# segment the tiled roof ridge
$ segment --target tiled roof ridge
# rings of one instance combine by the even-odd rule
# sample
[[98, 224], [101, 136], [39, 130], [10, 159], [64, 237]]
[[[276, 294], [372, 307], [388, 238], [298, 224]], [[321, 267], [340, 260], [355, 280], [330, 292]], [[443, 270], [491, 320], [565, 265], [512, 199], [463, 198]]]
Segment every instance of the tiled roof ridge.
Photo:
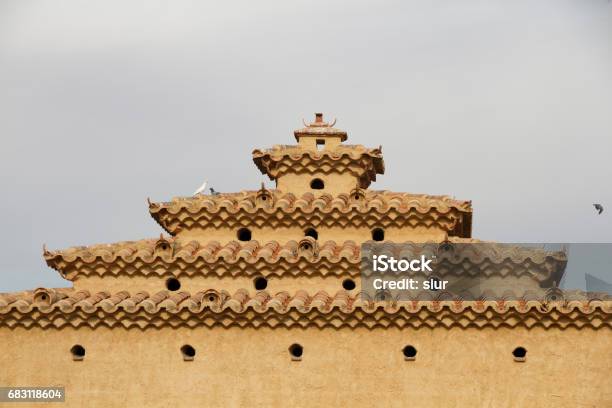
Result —
[[553, 302], [525, 301], [444, 301], [378, 302], [365, 300], [341, 290], [334, 295], [321, 291], [311, 295], [302, 289], [291, 296], [287, 291], [271, 295], [264, 291], [251, 294], [243, 288], [231, 295], [225, 291], [201, 291], [192, 296], [188, 293], [163, 291], [153, 294], [138, 292], [132, 295], [125, 291], [114, 293], [100, 292], [92, 294], [86, 291], [58, 294], [50, 289], [38, 289], [30, 293], [13, 296], [9, 294], [0, 295], [0, 326], [17, 327], [62, 327], [97, 326], [136, 328], [171, 326], [274, 327], [314, 327], [353, 328], [363, 326], [368, 328], [385, 327], [446, 327], [478, 327], [555, 327], [563, 329], [568, 327], [597, 329], [612, 328], [612, 300], [593, 299]]
[[[405, 210], [413, 206], [425, 210], [438, 207], [431, 205], [436, 203], [447, 212], [447, 207], [454, 207], [466, 211], [472, 211], [471, 200], [460, 200], [448, 195], [436, 195], [419, 193], [396, 192], [388, 190], [381, 190], [359, 189], [363, 194], [363, 200], [359, 201], [352, 199], [352, 193], [342, 193], [335, 195], [327, 193], [315, 194], [311, 192], [306, 192], [299, 196], [290, 192], [283, 192], [277, 189], [263, 189], [272, 197], [274, 209], [289, 209], [294, 207], [307, 205], [316, 206], [320, 200], [324, 207], [329, 207], [335, 204], [348, 208], [364, 206], [368, 208], [380, 208], [386, 206]], [[212, 195], [180, 196], [166, 202], [150, 202], [149, 206], [154, 209], [175, 207], [182, 208], [197, 204], [201, 208], [210, 203], [217, 207], [237, 208], [248, 202], [252, 205], [247, 208], [259, 206], [264, 209], [270, 209], [270, 203], [260, 203], [257, 199], [262, 190], [243, 190], [239, 192], [223, 193]]]
[[[170, 202], [153, 203], [149, 201], [149, 211], [153, 218], [169, 233], [173, 235], [183, 228], [192, 228], [195, 224], [201, 227], [211, 224], [217, 227], [221, 225], [234, 226], [241, 215], [257, 216], [267, 221], [270, 227], [277, 227], [281, 225], [301, 225], [300, 223], [313, 222], [311, 218], [317, 218], [322, 223], [348, 223], [357, 225], [377, 223], [402, 226], [407, 224], [412, 226], [421, 225], [429, 226], [436, 224], [452, 231], [460, 220], [465, 218], [465, 233], [469, 234], [472, 210], [471, 201], [462, 201], [446, 196], [436, 196], [363, 190], [356, 190], [357, 194], [342, 193], [334, 196], [326, 193], [318, 195], [308, 192], [299, 196], [274, 190], [263, 189], [258, 191], [244, 191], [240, 193], [213, 195], [200, 195], [193, 197], [176, 197]], [[278, 218], [279, 212], [292, 218]]]
[[267, 156], [265, 155], [274, 156], [277, 158], [286, 157], [290, 157], [295, 159], [299, 159], [306, 156], [314, 160], [319, 160], [325, 158], [330, 158], [334, 160], [339, 160], [346, 156], [354, 159], [358, 159], [364, 155], [376, 158], [382, 158], [382, 152], [380, 148], [371, 148], [358, 144], [342, 144], [330, 150], [322, 150], [306, 149], [298, 145], [275, 145], [271, 148], [263, 149], [255, 148], [252, 153], [254, 157]]
[[[342, 242], [328, 241], [321, 243], [314, 241], [308, 250], [300, 250], [300, 243], [294, 240], [282, 244], [277, 241], [258, 242], [254, 240], [246, 242], [232, 241], [222, 246], [217, 240], [203, 243], [193, 240], [185, 242], [172, 237], [161, 237], [157, 239], [147, 239], [89, 246], [80, 246], [57, 251], [44, 250], [43, 256], [48, 265], [70, 279], [77, 275], [119, 275], [125, 273], [125, 265], [138, 265], [137, 269], [129, 268], [131, 274], [165, 274], [164, 270], [172, 267], [174, 275], [196, 275], [238, 276], [246, 273], [254, 275], [265, 269], [268, 276], [278, 275], [309, 276], [347, 275], [358, 276], [362, 259], [361, 246], [354, 241], [348, 240]], [[490, 250], [486, 253], [470, 252], [468, 257], [457, 258], [443, 253], [439, 258], [445, 265], [462, 266], [461, 273], [469, 276], [484, 275], [531, 275], [535, 272], [524, 265], [524, 261], [530, 261], [535, 269], [551, 260], [562, 262], [566, 260], [565, 253], [541, 250], [536, 248], [507, 247], [502, 244], [488, 243], [493, 248], [500, 246], [499, 250]], [[504, 269], [488, 268], [489, 264], [498, 265], [507, 264], [526, 267], [519, 269]], [[431, 245], [438, 248], [442, 244], [432, 241], [425, 243], [403, 243], [414, 244], [419, 248]], [[466, 239], [450, 239], [450, 243], [473, 242]], [[147, 268], [154, 264], [157, 268]], [[219, 268], [220, 264], [228, 267]]]
[[309, 124], [302, 120], [304, 127], [300, 129], [295, 130], [294, 133], [295, 138], [299, 141], [301, 136], [308, 135], [318, 135], [329, 136], [331, 135], [340, 137], [342, 142], [347, 139], [347, 132], [343, 130], [334, 127], [336, 120], [335, 118], [331, 123], [324, 121], [323, 117], [323, 113], [317, 112], [319, 113], [315, 113], [315, 121]]
[[330, 174], [335, 173], [348, 173], [358, 177], [363, 187], [367, 187], [371, 182], [376, 180], [376, 174], [384, 174], [385, 170], [384, 162], [380, 148], [371, 149], [360, 145], [345, 146], [341, 145], [329, 150], [321, 150], [305, 149], [301, 146], [277, 145], [270, 149], [255, 149], [252, 153], [253, 161], [261, 173], [268, 175], [270, 179], [274, 180], [286, 173], [298, 174], [303, 173], [311, 174], [318, 173]]
[[[149, 273], [164, 274], [158, 270], [160, 266], [172, 267], [174, 275], [196, 275], [237, 276], [247, 271], [251, 274], [260, 274], [260, 269], [266, 269], [269, 275], [322, 275], [343, 275], [353, 265], [359, 265], [359, 246], [353, 241], [345, 241], [339, 245], [332, 240], [314, 248], [312, 252], [300, 251], [298, 241], [290, 241], [282, 245], [277, 241], [258, 242], [254, 240], [248, 242], [232, 241], [224, 245], [215, 240], [202, 244], [194, 240], [182, 243], [173, 238], [161, 238], [157, 240], [130, 241], [107, 245], [98, 245], [90, 247], [76, 247], [61, 251], [45, 251], [43, 255], [48, 266], [63, 273], [72, 265], [78, 262], [79, 274], [122, 274], [125, 264], [136, 264], [140, 266], [132, 272], [143, 272], [148, 265], [157, 265]], [[160, 249], [158, 244], [162, 239], [170, 245], [167, 250]], [[95, 268], [101, 264], [109, 265], [116, 264], [117, 268]], [[269, 265], [276, 265], [278, 269], [269, 270]], [[302, 268], [310, 265], [317, 265], [317, 268]], [[356, 267], [355, 274], [360, 273]]]

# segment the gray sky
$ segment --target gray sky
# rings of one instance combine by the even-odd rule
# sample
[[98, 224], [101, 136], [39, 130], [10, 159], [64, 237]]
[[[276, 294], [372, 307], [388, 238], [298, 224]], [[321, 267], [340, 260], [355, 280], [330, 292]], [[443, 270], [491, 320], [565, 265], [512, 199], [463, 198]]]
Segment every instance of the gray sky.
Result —
[[[51, 249], [156, 236], [162, 231], [147, 213], [146, 196], [158, 201], [192, 193], [206, 177], [217, 190], [225, 192], [256, 188], [263, 179], [250, 159], [253, 148], [294, 142], [292, 131], [317, 110], [338, 119], [338, 127], [349, 131], [349, 142], [383, 147], [387, 172], [372, 188], [446, 194], [474, 201], [474, 237], [517, 242], [612, 242], [612, 4], [606, 0], [455, 1], [177, 1], [52, 1], [4, 0], [0, 2], [0, 227], [0, 291], [67, 284], [41, 260], [43, 242]], [[608, 210], [597, 217], [591, 203], [601, 201]]]

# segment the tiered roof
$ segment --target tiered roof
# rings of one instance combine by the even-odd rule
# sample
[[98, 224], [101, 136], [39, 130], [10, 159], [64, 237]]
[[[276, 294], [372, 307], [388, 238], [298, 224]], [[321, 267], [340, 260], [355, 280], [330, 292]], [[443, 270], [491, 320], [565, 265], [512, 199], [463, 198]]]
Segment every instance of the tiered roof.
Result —
[[[172, 237], [66, 249], [62, 251], [44, 251], [45, 262], [71, 281], [81, 276], [209, 276], [220, 277], [253, 276], [265, 269], [267, 276], [358, 276], [362, 255], [359, 243], [352, 241], [320, 243], [308, 237], [287, 242], [205, 242], [173, 237], [182, 231], [211, 228], [268, 227], [394, 227], [398, 228], [431, 227], [444, 231], [450, 243], [471, 242], [472, 209], [470, 201], [460, 201], [450, 197], [364, 190], [384, 169], [381, 148], [369, 149], [362, 146], [341, 145], [347, 134], [324, 121], [319, 113], [315, 122], [294, 133], [300, 146], [281, 146], [253, 152], [254, 161], [260, 170], [275, 180], [288, 173], [324, 174], [338, 172], [354, 176], [358, 183], [352, 191], [338, 194], [293, 193], [266, 189], [229, 194], [174, 198], [171, 202], [149, 203], [150, 214]], [[190, 327], [367, 327], [446, 327], [506, 327], [611, 328], [612, 303], [607, 297], [579, 296], [552, 302], [531, 301], [527, 298], [515, 301], [466, 301], [445, 299], [443, 293], [433, 295], [432, 301], [403, 301], [370, 299], [367, 294], [342, 291], [332, 294], [322, 291], [310, 293], [298, 288], [294, 293], [239, 290], [234, 293], [212, 289], [194, 293], [161, 291], [156, 293], [120, 291], [116, 293], [42, 289], [0, 296], [0, 327], [125, 327], [129, 328]], [[535, 250], [525, 251], [492, 247], [488, 252], [474, 253], [459, 261], [442, 254], [439, 264], [464, 274], [532, 276], [539, 282], [554, 280], [559, 269], [567, 260], [560, 255]], [[326, 148], [320, 151], [315, 148], [320, 138], [325, 138]]]
[[334, 127], [336, 120], [331, 123], [323, 121], [323, 113], [315, 113], [315, 122], [308, 124], [303, 120], [304, 128], [299, 129], [294, 131], [294, 136], [299, 143], [301, 137], [309, 136], [322, 137], [339, 137], [341, 142], [347, 141], [347, 132]]
[[252, 154], [255, 164], [262, 173], [267, 175], [272, 181], [285, 174], [298, 173], [312, 174], [319, 173], [327, 174], [334, 173], [347, 173], [356, 176], [360, 182], [360, 187], [367, 188], [376, 178], [376, 174], [384, 174], [385, 170], [381, 147], [373, 149], [367, 148], [361, 145], [342, 145], [331, 151], [319, 151], [305, 150], [298, 146], [286, 145], [277, 145], [272, 148], [263, 150], [255, 149]]
[[[293, 134], [300, 145], [277, 145], [270, 149], [254, 149], [253, 154], [253, 160], [262, 173], [268, 175], [271, 180], [276, 180], [286, 174], [326, 174], [335, 173], [350, 174], [356, 177], [361, 188], [366, 188], [375, 180], [377, 174], [384, 174], [385, 168], [382, 153], [382, 147], [372, 149], [359, 145], [345, 145], [339, 144], [347, 139], [347, 133], [334, 127], [335, 120], [331, 124], [323, 120], [323, 114], [316, 113], [314, 122], [309, 124], [304, 123], [304, 128], [296, 130]], [[316, 149], [316, 141], [331, 143], [332, 148]], [[302, 139], [314, 139], [309, 143], [302, 143]]]
[[[310, 237], [297, 241], [283, 243], [272, 241], [261, 243], [254, 241], [245, 242], [233, 241], [223, 245], [216, 241], [201, 243], [195, 240], [183, 242], [172, 237], [75, 247], [60, 251], [44, 251], [44, 257], [48, 265], [60, 272], [63, 277], [70, 280], [84, 276], [154, 275], [235, 277], [240, 276], [259, 276], [263, 270], [267, 276], [359, 276], [362, 257], [360, 245], [353, 241], [319, 243]], [[506, 276], [530, 276], [540, 283], [559, 282], [568, 259], [563, 251], [553, 252], [538, 248], [527, 248], [490, 243], [463, 246], [461, 258], [457, 258], [446, 246], [455, 244], [478, 243], [472, 239], [451, 238], [443, 245], [436, 243], [415, 244], [416, 248], [432, 245], [439, 246], [436, 269], [441, 276], [456, 274], [475, 277]]]
[[153, 294], [142, 292], [131, 294], [125, 291], [112, 294], [105, 292], [94, 293], [40, 289], [16, 295], [0, 295], [0, 324], [11, 328], [116, 327], [145, 329], [167, 327], [198, 327], [341, 328], [419, 328], [424, 327], [465, 328], [536, 327], [565, 329], [570, 327], [599, 329], [612, 328], [612, 301], [597, 299], [586, 299], [557, 302], [515, 301], [451, 301], [377, 302], [341, 291], [333, 295], [323, 292], [311, 295], [304, 291], [298, 291], [292, 295], [286, 292], [272, 294], [262, 291], [254, 295], [242, 289], [231, 295], [224, 291], [204, 291], [191, 295], [185, 291], [175, 293], [163, 291]]
[[[319, 245], [311, 238], [283, 243], [272, 241], [261, 243], [254, 241], [245, 242], [233, 241], [223, 245], [216, 241], [201, 243], [194, 240], [182, 243], [173, 237], [85, 247], [77, 247], [62, 251], [46, 251], [44, 255], [48, 265], [57, 270], [66, 278], [72, 280], [78, 276], [99, 275], [115, 276], [124, 274], [133, 275], [166, 275], [170, 273], [175, 276], [253, 276], [260, 275], [262, 270], [266, 270], [266, 276], [339, 276], [345, 273], [355, 277], [359, 274], [360, 248], [353, 240], [340, 243], [332, 241]], [[162, 249], [163, 243], [167, 243], [166, 249]]]
[[396, 227], [437, 226], [447, 232], [449, 236], [471, 237], [472, 201], [460, 201], [448, 196], [441, 196], [355, 189], [351, 192], [334, 196], [327, 194], [316, 195], [310, 192], [300, 196], [275, 190], [244, 191], [240, 193], [213, 195], [200, 195], [193, 197], [177, 197], [170, 202], [154, 203], [149, 201], [149, 210], [154, 219], [170, 234], [174, 235], [183, 230], [212, 227], [217, 228], [221, 227], [234, 228], [248, 226], [267, 226], [272, 228], [298, 226], [302, 228], [309, 226], [335, 226]]

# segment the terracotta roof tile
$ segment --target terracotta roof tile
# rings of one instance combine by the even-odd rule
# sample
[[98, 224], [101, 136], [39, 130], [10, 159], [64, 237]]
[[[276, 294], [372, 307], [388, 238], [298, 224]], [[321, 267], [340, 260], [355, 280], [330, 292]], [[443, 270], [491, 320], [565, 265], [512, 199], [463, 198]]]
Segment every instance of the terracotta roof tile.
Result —
[[289, 145], [277, 145], [270, 149], [255, 149], [252, 153], [254, 163], [262, 173], [268, 175], [272, 181], [285, 174], [313, 174], [348, 173], [358, 177], [363, 188], [367, 188], [371, 182], [376, 180], [376, 174], [384, 174], [385, 168], [383, 157], [380, 148], [367, 148], [361, 145], [341, 145], [331, 150], [321, 150], [323, 151], [305, 149], [301, 146]]
[[[242, 242], [236, 241], [223, 245], [216, 241], [212, 241], [202, 244], [196, 241], [182, 242], [173, 238], [160, 238], [89, 246], [85, 247], [81, 246], [59, 251], [45, 251], [43, 255], [48, 265], [57, 270], [67, 279], [72, 280], [78, 275], [104, 275], [139, 274], [143, 275], [156, 274], [161, 275], [172, 269], [173, 275], [215, 275], [219, 276], [258, 275], [263, 268], [268, 274], [287, 275], [340, 275], [348, 273], [354, 275], [359, 274], [360, 248], [353, 240], [340, 243], [329, 241], [319, 245], [314, 245], [311, 252], [300, 251], [300, 242], [292, 241], [282, 244], [276, 241], [261, 243], [257, 241]], [[159, 241], [167, 243], [167, 250], [160, 249]]]
[[470, 201], [460, 201], [447, 196], [424, 195], [381, 191], [359, 190], [355, 193], [333, 196], [329, 194], [314, 195], [308, 192], [299, 197], [291, 193], [282, 193], [277, 190], [258, 190], [231, 194], [209, 195], [199, 195], [192, 197], [177, 197], [170, 202], [150, 203], [149, 210], [154, 219], [169, 233], [173, 235], [184, 229], [213, 227], [218, 228], [223, 226], [230, 228], [253, 225], [266, 225], [272, 228], [294, 226], [330, 226], [345, 225], [373, 227], [378, 226], [383, 227], [392, 226], [401, 227], [430, 226], [435, 225], [445, 229], [451, 235], [469, 237], [471, 233], [471, 219], [472, 209]]
[[[311, 327], [352, 328], [361, 326], [369, 328], [386, 327], [462, 327], [538, 327], [612, 328], [612, 300], [589, 298], [559, 302], [515, 301], [448, 301], [378, 302], [365, 300], [342, 291], [334, 295], [319, 291], [312, 295], [300, 290], [292, 296], [286, 292], [272, 294], [258, 291], [254, 296], [245, 290], [240, 290], [231, 295], [224, 291], [199, 292], [193, 296], [186, 292], [174, 293], [163, 291], [150, 295], [143, 291], [132, 296], [126, 290], [113, 295], [104, 292], [92, 294], [86, 291], [72, 292], [68, 296], [50, 303], [37, 302], [34, 293], [6, 294], [0, 295], [0, 327], [55, 327], [72, 326], [141, 328], [169, 326], [276, 327]], [[54, 297], [53, 289], [46, 289], [49, 299]]]
[[333, 136], [340, 137], [341, 142], [347, 140], [347, 135], [346, 131], [341, 130], [334, 127], [336, 120], [334, 120], [331, 124], [323, 120], [323, 113], [315, 113], [315, 121], [309, 124], [304, 121], [304, 128], [293, 131], [295, 137], [298, 142], [301, 136]]
[[[359, 276], [362, 258], [361, 246], [353, 241], [336, 242], [330, 241], [322, 243], [306, 238], [300, 242], [292, 241], [282, 244], [276, 241], [261, 243], [254, 241], [245, 242], [233, 241], [223, 245], [216, 241], [201, 243], [194, 241], [184, 242], [174, 238], [163, 238], [88, 246], [82, 246], [56, 251], [45, 251], [43, 255], [48, 265], [61, 273], [63, 277], [72, 280], [78, 276], [99, 275], [163, 275], [171, 272], [175, 276], [255, 276], [263, 273], [267, 276]], [[452, 238], [447, 244], [429, 243], [402, 246], [402, 253], [397, 256], [413, 258], [421, 255], [423, 249], [436, 251], [438, 264], [437, 269], [442, 276], [449, 274], [460, 274], [464, 276], [530, 276], [542, 283], [556, 277], [568, 260], [563, 252], [488, 243], [478, 243], [471, 239]], [[396, 242], [376, 246], [386, 252], [400, 247]], [[461, 257], [457, 257], [449, 245], [462, 245]], [[307, 241], [310, 245], [308, 250], [301, 250], [300, 244]], [[166, 249], [161, 249], [160, 243], [165, 243]], [[405, 248], [415, 248], [412, 252]]]

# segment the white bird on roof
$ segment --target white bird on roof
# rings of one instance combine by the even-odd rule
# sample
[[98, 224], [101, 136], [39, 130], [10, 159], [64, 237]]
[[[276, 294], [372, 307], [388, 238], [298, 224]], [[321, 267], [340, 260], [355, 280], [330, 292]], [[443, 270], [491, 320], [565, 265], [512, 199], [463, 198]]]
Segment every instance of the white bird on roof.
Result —
[[199, 194], [202, 194], [205, 189], [207, 185], [207, 180], [203, 181], [205, 182], [192, 194], [195, 196]]

